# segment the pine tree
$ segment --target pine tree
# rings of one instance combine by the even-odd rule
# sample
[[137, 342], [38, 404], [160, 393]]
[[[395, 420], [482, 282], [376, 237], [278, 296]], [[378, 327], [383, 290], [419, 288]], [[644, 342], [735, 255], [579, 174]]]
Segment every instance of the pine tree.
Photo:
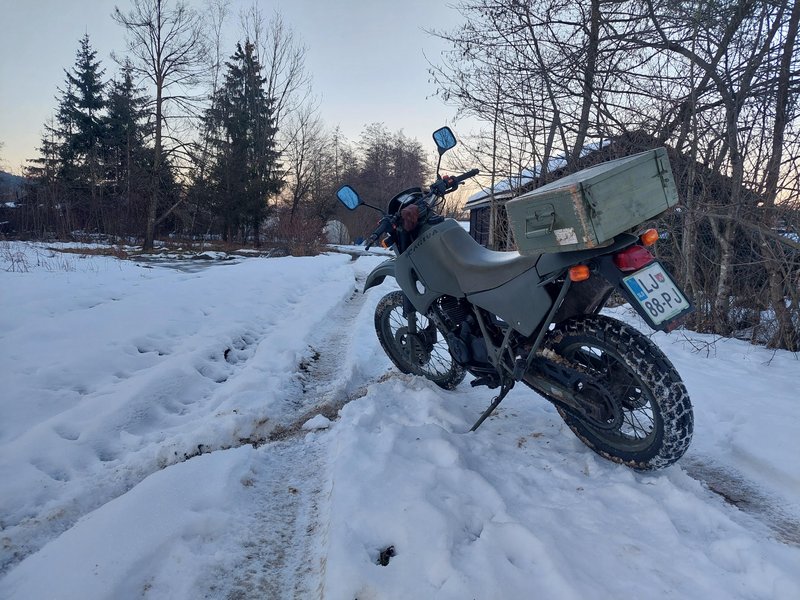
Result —
[[68, 86], [68, 91], [59, 110], [59, 120], [72, 131], [66, 141], [67, 149], [73, 161], [77, 181], [89, 188], [92, 203], [91, 208], [94, 218], [98, 218], [101, 172], [100, 162], [101, 156], [101, 142], [104, 132], [104, 124], [102, 113], [106, 103], [103, 94], [105, 85], [102, 81], [104, 70], [100, 70], [100, 63], [96, 59], [96, 51], [91, 49], [88, 33], [81, 40], [74, 67], [71, 72], [66, 71]]
[[61, 91], [54, 123], [45, 125], [45, 131], [40, 148], [41, 158], [34, 160], [30, 173], [36, 178], [48, 178], [45, 183], [56, 180], [66, 228], [97, 228], [101, 227], [102, 167], [101, 143], [104, 130], [103, 111], [105, 107], [103, 73], [87, 34], [81, 40], [72, 71], [65, 70], [66, 86]]
[[[153, 151], [145, 147], [145, 140], [149, 133], [146, 123], [146, 110], [147, 98], [142, 95], [142, 90], [135, 85], [133, 78], [133, 67], [127, 60], [122, 67], [120, 78], [111, 82], [107, 102], [107, 114], [104, 121], [105, 127], [103, 145], [106, 178], [110, 186], [110, 194], [115, 201], [118, 219], [117, 230], [131, 233], [135, 227], [142, 228], [145, 211], [146, 194], [149, 190], [149, 165], [153, 160], [147, 156]], [[141, 221], [133, 224], [132, 220]]]
[[280, 191], [282, 183], [275, 175], [278, 170], [278, 154], [275, 148], [276, 129], [273, 117], [273, 100], [267, 96], [259, 62], [253, 44], [247, 40], [244, 45], [238, 44], [230, 62], [226, 63], [227, 71], [225, 83], [213, 98], [212, 107], [206, 112], [206, 123], [216, 155], [212, 178], [219, 199], [218, 214], [223, 218], [225, 239], [229, 239], [238, 231], [245, 231], [252, 228], [256, 245], [260, 245], [259, 228], [268, 211], [267, 199]]

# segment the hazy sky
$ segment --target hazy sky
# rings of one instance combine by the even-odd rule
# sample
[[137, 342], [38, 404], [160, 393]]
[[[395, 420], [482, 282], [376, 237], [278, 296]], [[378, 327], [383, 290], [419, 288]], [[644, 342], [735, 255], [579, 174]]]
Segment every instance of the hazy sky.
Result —
[[[426, 56], [434, 62], [444, 47], [441, 41], [424, 33], [423, 28], [447, 29], [460, 20], [457, 11], [449, 6], [454, 0], [256, 0], [266, 16], [277, 9], [308, 49], [307, 68], [313, 79], [313, 91], [320, 98], [322, 118], [328, 126], [340, 124], [346, 136], [355, 140], [366, 123], [383, 122], [393, 131], [399, 129], [427, 144], [431, 132], [444, 123], [452, 125], [455, 109], [444, 106], [428, 79]], [[6, 169], [19, 172], [26, 159], [35, 157], [45, 121], [55, 113], [57, 88], [64, 86], [65, 70], [73, 67], [80, 38], [87, 32], [109, 79], [117, 69], [110, 52], [124, 53], [124, 30], [109, 17], [116, 5], [126, 12], [130, 0], [0, 0], [0, 20], [3, 24], [0, 39], [0, 142], [5, 143], [0, 155]], [[239, 11], [252, 5], [253, 0], [231, 0], [228, 21], [226, 55], [232, 54], [239, 32]], [[191, 6], [204, 7], [204, 0], [190, 0]]]

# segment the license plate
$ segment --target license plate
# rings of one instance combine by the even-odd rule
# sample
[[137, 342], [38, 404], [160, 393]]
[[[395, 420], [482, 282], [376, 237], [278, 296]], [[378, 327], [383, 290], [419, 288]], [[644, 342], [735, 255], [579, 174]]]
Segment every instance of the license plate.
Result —
[[690, 304], [678, 286], [658, 262], [655, 262], [629, 276], [623, 278], [623, 283], [632, 294], [633, 298], [652, 320], [654, 325], [660, 325], [676, 317], [690, 308]]

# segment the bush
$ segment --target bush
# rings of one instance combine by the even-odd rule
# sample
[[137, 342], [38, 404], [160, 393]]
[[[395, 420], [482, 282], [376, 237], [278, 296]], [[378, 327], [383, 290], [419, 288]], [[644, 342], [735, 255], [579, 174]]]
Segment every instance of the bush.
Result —
[[278, 250], [294, 256], [309, 256], [318, 255], [323, 249], [325, 242], [323, 232], [324, 223], [322, 219], [306, 210], [299, 209], [292, 215], [290, 209], [280, 209], [276, 215], [265, 226], [265, 238], [268, 244]]

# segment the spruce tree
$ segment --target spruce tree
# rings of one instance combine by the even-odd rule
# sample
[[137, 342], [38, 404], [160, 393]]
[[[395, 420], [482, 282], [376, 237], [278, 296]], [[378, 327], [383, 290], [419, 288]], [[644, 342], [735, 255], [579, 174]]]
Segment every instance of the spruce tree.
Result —
[[93, 212], [98, 209], [101, 175], [101, 142], [104, 132], [104, 122], [102, 113], [106, 104], [103, 94], [105, 85], [102, 81], [104, 70], [100, 70], [100, 63], [96, 59], [96, 51], [91, 49], [88, 33], [81, 40], [75, 63], [72, 72], [66, 71], [68, 86], [68, 90], [59, 111], [59, 120], [72, 131], [66, 139], [68, 152], [74, 161], [77, 181], [89, 188]]
[[108, 94], [103, 145], [106, 178], [110, 186], [110, 194], [115, 201], [118, 218], [118, 230], [130, 233], [136, 228], [141, 229], [144, 225], [143, 217], [146, 211], [146, 197], [149, 187], [151, 156], [152, 150], [145, 147], [145, 140], [149, 133], [146, 123], [147, 112], [146, 107], [147, 99], [136, 85], [133, 78], [133, 66], [127, 61], [123, 64], [119, 79], [112, 80]]
[[206, 123], [216, 155], [212, 178], [219, 199], [217, 211], [224, 221], [224, 239], [230, 239], [238, 230], [243, 233], [252, 228], [256, 245], [260, 245], [259, 228], [268, 211], [267, 199], [280, 191], [282, 183], [275, 175], [278, 170], [278, 154], [275, 148], [276, 129], [273, 117], [273, 100], [266, 95], [265, 84], [266, 80], [261, 74], [261, 67], [253, 45], [249, 40], [243, 45], [237, 43], [236, 52], [226, 64], [227, 70], [224, 84], [212, 100], [212, 107], [206, 112]]
[[65, 88], [59, 89], [58, 106], [53, 124], [45, 124], [45, 131], [40, 148], [41, 158], [34, 160], [30, 173], [36, 178], [48, 177], [48, 182], [55, 178], [59, 184], [57, 188], [66, 228], [87, 228], [98, 229], [101, 224], [102, 172], [102, 160], [101, 144], [104, 129], [103, 112], [105, 107], [103, 73], [87, 34], [81, 40], [72, 71], [65, 70], [66, 77]]

